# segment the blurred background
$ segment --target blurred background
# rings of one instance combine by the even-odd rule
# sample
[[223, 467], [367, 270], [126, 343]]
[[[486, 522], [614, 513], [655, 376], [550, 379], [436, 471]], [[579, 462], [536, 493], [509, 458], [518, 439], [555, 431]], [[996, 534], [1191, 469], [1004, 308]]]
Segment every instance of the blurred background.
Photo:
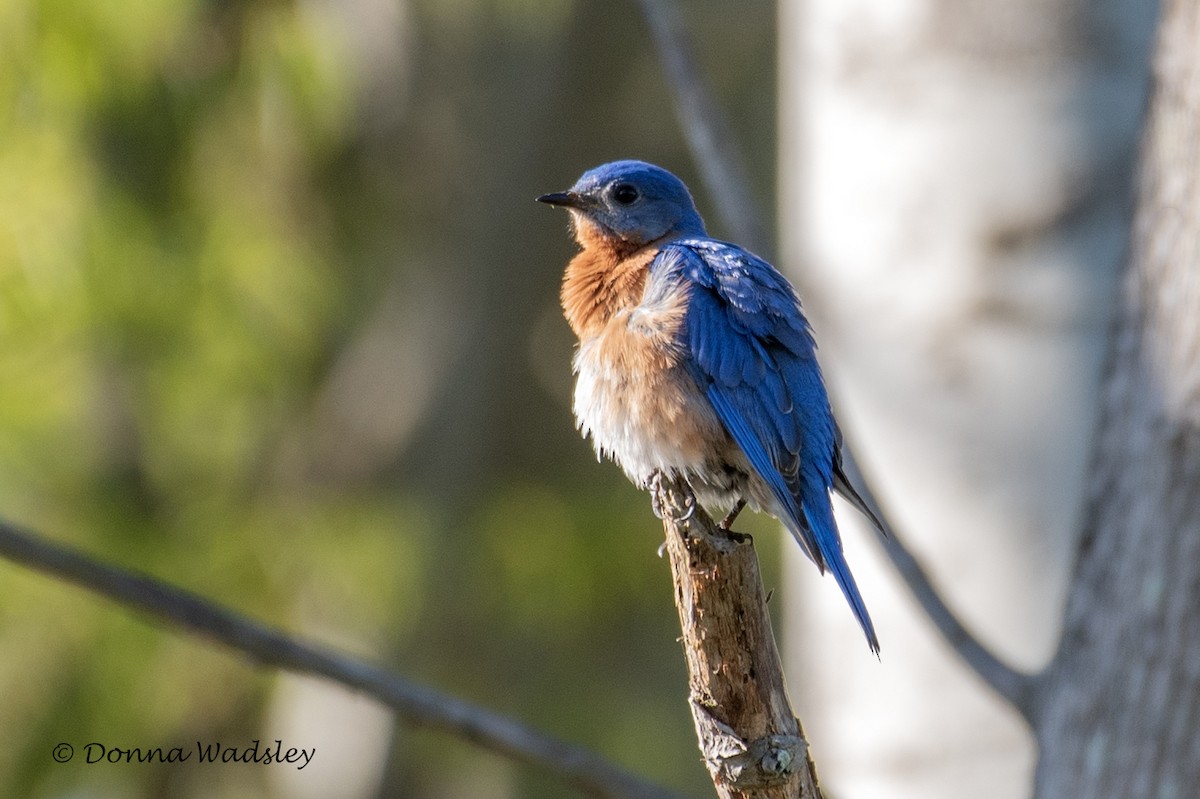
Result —
[[[0, 19], [0, 515], [52, 536], [597, 750], [643, 776], [700, 797], [712, 793], [694, 741], [668, 567], [655, 554], [662, 533], [646, 499], [577, 436], [569, 408], [571, 336], [556, 304], [561, 270], [573, 252], [564, 214], [532, 202], [601, 161], [633, 156], [666, 165], [691, 185], [714, 235], [728, 237], [685, 144], [652, 40], [635, 3], [576, 0], [8, 1]], [[700, 68], [729, 120], [759, 204], [776, 218], [773, 253], [802, 286], [847, 430], [880, 494], [958, 600], [1008, 656], [1034, 666], [1053, 646], [1113, 275], [1119, 266], [1153, 10], [1114, 3], [787, 2], [683, 3]], [[569, 789], [445, 735], [404, 727], [372, 703], [317, 681], [272, 673], [73, 588], [0, 561], [0, 795], [42, 797], [560, 797]], [[961, 671], [874, 558], [869, 534], [847, 521], [847, 545], [882, 632], [884, 663], [869, 657], [832, 583], [786, 554], [769, 519], [738, 522], [755, 535], [790, 654], [793, 693], [831, 796], [1024, 796], [1032, 756], [1019, 724]], [[254, 738], [318, 749], [310, 767], [54, 764], [55, 744], [190, 748], [197, 739], [246, 747]], [[944, 686], [955, 679], [980, 708], [974, 716]]]
[[[557, 308], [560, 273], [573, 252], [565, 214], [532, 201], [605, 159], [636, 156], [664, 163], [695, 181], [650, 38], [632, 3], [407, 0], [16, 2], [0, 11], [0, 514], [110, 560], [162, 577], [280, 627], [337, 646], [601, 752], [648, 777], [700, 794], [709, 785], [692, 732], [668, 566], [655, 555], [662, 533], [647, 500], [578, 436], [569, 407], [571, 335]], [[74, 589], [0, 561], [0, 795], [44, 797], [327, 796], [500, 797], [563, 796], [567, 788], [444, 735], [392, 726], [387, 713], [320, 683], [277, 675]], [[756, 165], [761, 202], [772, 197], [774, 4], [745, 3], [734, 27], [721, 2], [698, 4], [694, 33], [740, 54], [706, 60]], [[274, 768], [54, 764], [49, 754], [58, 741], [144, 747], [281, 738], [320, 752], [303, 773]]]

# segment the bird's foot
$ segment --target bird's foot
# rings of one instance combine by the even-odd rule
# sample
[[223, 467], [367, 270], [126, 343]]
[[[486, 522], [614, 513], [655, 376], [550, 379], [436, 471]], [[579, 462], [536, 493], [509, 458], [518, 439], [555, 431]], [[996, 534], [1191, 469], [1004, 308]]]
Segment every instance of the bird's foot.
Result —
[[732, 510], [731, 510], [718, 525], [723, 530], [730, 531], [732, 525], [742, 510], [746, 505], [746, 499], [739, 499]]
[[748, 543], [753, 544], [753, 535], [742, 533], [726, 529], [724, 531], [727, 537], [737, 543], [740, 544]]
[[684, 482], [683, 487], [685, 491], [685, 511], [683, 515], [679, 517], [679, 521], [685, 521], [691, 519], [697, 508], [697, 500], [693, 491], [690, 485]]
[[726, 533], [727, 537], [739, 544], [748, 542], [753, 544], [753, 539], [751, 535], [736, 532], [731, 529], [732, 525], [740, 513], [746, 505], [746, 499], [739, 499], [733, 508], [718, 525], [718, 529]]
[[[656, 470], [652, 475], [649, 482], [652, 504], [652, 510], [657, 518], [663, 519], [666, 514], [664, 506], [665, 501], [664, 496], [668, 488], [668, 479], [663, 472]], [[684, 513], [678, 517], [678, 521], [686, 521], [692, 518], [698, 506], [695, 495], [690, 485], [685, 480], [681, 480], [676, 484], [684, 493]]]
[[655, 470], [652, 475], [649, 482], [649, 488], [651, 496], [652, 507], [652, 511], [657, 518], [661, 520], [664, 516], [663, 501], [661, 495], [664, 489], [664, 476], [661, 471]]

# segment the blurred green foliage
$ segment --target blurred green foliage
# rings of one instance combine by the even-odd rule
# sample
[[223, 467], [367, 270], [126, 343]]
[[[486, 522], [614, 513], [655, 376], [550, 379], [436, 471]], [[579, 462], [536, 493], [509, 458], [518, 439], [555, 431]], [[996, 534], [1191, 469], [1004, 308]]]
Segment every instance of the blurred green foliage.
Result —
[[[666, 565], [653, 555], [660, 536], [647, 501], [577, 438], [569, 412], [569, 334], [556, 309], [558, 276], [571, 251], [562, 217], [531, 202], [603, 159], [636, 156], [669, 164], [697, 186], [649, 37], [632, 4], [552, 0], [310, 0], [306, 2], [7, 0], [0, 14], [0, 514], [120, 563], [175, 582], [273, 624], [349, 648], [411, 676], [595, 748], [648, 778], [703, 794], [706, 787], [684, 702], [686, 686]], [[0, 796], [287, 796], [266, 771], [52, 762], [56, 742], [168, 747], [196, 740], [275, 738], [266, 716], [279, 678], [234, 655], [160, 627], [88, 594], [0, 561]], [[711, 0], [689, 4], [703, 61], [734, 118], [767, 200], [772, 158], [772, 4], [759, 1], [730, 8]], [[379, 790], [387, 796], [454, 796], [446, 774], [483, 761], [494, 778], [479, 795], [535, 797], [567, 794], [553, 779], [511, 767], [443, 735], [397, 727]]]

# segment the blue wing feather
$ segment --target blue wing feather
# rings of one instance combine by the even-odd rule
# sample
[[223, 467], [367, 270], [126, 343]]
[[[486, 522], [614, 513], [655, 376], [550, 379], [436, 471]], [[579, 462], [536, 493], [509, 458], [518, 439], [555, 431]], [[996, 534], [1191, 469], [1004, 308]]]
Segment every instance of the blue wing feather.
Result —
[[834, 482], [838, 435], [816, 358], [813, 338], [791, 285], [771, 265], [736, 246], [709, 239], [689, 238], [665, 246], [650, 268], [661, 278], [667, 271], [690, 284], [684, 333], [689, 369], [729, 433], [788, 517], [782, 519], [822, 572], [828, 566], [856, 616], [874, 652], [880, 648], [870, 617], [842, 552], [829, 494]]

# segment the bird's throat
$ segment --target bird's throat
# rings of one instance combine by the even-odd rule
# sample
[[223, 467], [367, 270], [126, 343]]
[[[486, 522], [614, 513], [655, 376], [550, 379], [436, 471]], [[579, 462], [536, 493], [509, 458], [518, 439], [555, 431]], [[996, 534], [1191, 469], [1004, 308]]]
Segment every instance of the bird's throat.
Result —
[[656, 242], [626, 254], [608, 246], [588, 246], [572, 259], [566, 270], [561, 290], [561, 301], [565, 316], [574, 333], [581, 339], [597, 333], [619, 311], [636, 306], [641, 300], [650, 263], [658, 252], [660, 244]]

